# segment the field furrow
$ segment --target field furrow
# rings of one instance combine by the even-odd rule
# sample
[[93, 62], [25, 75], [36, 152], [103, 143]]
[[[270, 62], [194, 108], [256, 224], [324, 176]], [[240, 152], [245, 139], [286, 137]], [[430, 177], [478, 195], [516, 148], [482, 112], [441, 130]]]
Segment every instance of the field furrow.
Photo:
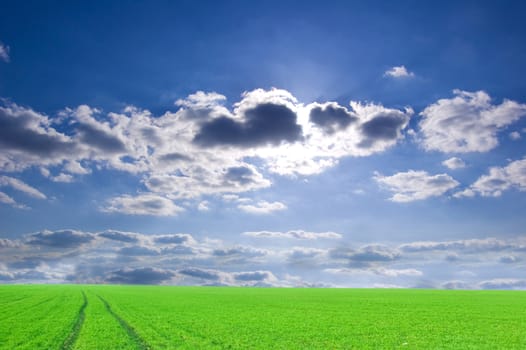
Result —
[[128, 335], [137, 345], [138, 349], [145, 350], [151, 349], [151, 347], [135, 332], [134, 328], [130, 326], [127, 322], [112, 310], [111, 307], [105, 299], [99, 296], [98, 297], [104, 305], [107, 311], [115, 318]]
[[84, 291], [82, 291], [83, 300], [84, 302], [79, 310], [77, 318], [73, 327], [70, 333], [64, 342], [61, 349], [64, 350], [68, 350], [72, 349], [74, 344], [80, 333], [80, 331], [85, 319], [85, 310], [87, 306], [88, 302], [86, 295]]
[[85, 317], [81, 328], [71, 349], [80, 350], [114, 349], [131, 350], [143, 350], [128, 333], [114, 316], [106, 307], [102, 300], [98, 298], [91, 289], [86, 289], [87, 304], [85, 311]]

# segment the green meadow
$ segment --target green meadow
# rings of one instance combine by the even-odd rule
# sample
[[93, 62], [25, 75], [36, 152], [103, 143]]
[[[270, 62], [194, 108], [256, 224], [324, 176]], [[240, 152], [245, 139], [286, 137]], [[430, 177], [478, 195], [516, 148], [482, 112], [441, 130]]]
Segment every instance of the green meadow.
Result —
[[526, 349], [526, 293], [518, 291], [465, 291], [374, 289], [289, 289], [267, 288], [183, 287], [86, 285], [2, 285], [0, 289], [0, 349], [268, 349]]

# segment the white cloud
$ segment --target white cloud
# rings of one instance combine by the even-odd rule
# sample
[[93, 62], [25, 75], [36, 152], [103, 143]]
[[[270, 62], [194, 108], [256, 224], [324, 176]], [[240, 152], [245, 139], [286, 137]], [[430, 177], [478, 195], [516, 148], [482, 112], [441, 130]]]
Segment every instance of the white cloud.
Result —
[[515, 140], [519, 140], [521, 138], [521, 134], [517, 131], [512, 131], [514, 132], [510, 132], [509, 135], [510, 139]]
[[396, 202], [409, 202], [417, 200], [422, 200], [430, 197], [434, 197], [442, 195], [448, 191], [458, 186], [460, 184], [450, 176], [446, 174], [431, 175], [424, 171], [420, 171], [408, 170], [410, 171], [397, 173], [391, 176], [384, 176], [377, 174], [373, 177], [378, 183], [384, 186], [390, 191], [395, 194], [389, 200]]
[[29, 185], [18, 179], [12, 177], [4, 176], [0, 176], [0, 186], [7, 186], [22, 192], [32, 197], [40, 199], [47, 199], [46, 195], [41, 192], [35, 188]]
[[287, 206], [283, 203], [277, 201], [273, 202], [270, 202], [262, 200], [257, 202], [256, 204], [242, 204], [238, 205], [238, 208], [245, 212], [252, 214], [259, 214], [261, 215], [270, 214], [276, 211], [279, 211], [287, 209]]
[[489, 169], [489, 173], [480, 177], [470, 187], [463, 191], [456, 193], [454, 197], [471, 197], [477, 194], [483, 196], [497, 197], [501, 195], [503, 191], [513, 188], [515, 188], [521, 191], [526, 191], [526, 157], [525, 159], [514, 161], [504, 167], [493, 167]]
[[9, 52], [10, 50], [9, 46], [5, 45], [4, 44], [0, 42], [0, 60], [2, 60], [5, 62], [9, 62], [10, 60]]
[[465, 162], [461, 159], [457, 157], [453, 157], [443, 161], [442, 164], [448, 168], [453, 170], [463, 168], [466, 166]]
[[402, 66], [395, 66], [391, 68], [384, 72], [384, 76], [386, 76], [394, 78], [405, 78], [414, 77], [414, 73], [407, 70], [405, 66], [401, 65]]
[[447, 99], [441, 99], [424, 109], [420, 114], [423, 117], [419, 125], [422, 136], [421, 143], [426, 150], [434, 150], [442, 152], [486, 152], [494, 148], [498, 145], [497, 133], [504, 128], [526, 115], [526, 104], [522, 104], [509, 100], [505, 100], [499, 105], [492, 105], [490, 97], [485, 91], [469, 92], [454, 89], [455, 98]]
[[106, 206], [102, 208], [103, 211], [121, 213], [131, 215], [169, 216], [175, 216], [185, 209], [174, 204], [174, 202], [169, 199], [153, 194], [139, 194], [141, 195], [134, 196], [124, 195], [109, 199]]
[[415, 269], [412, 268], [408, 269], [399, 269], [381, 268], [377, 268], [372, 271], [377, 274], [390, 277], [409, 276], [421, 276], [423, 275], [422, 271]]
[[341, 234], [333, 232], [312, 232], [301, 230], [293, 230], [284, 232], [274, 231], [262, 231], [248, 232], [244, 232], [243, 235], [252, 237], [263, 238], [287, 238], [307, 240], [326, 239], [338, 239], [343, 238]]

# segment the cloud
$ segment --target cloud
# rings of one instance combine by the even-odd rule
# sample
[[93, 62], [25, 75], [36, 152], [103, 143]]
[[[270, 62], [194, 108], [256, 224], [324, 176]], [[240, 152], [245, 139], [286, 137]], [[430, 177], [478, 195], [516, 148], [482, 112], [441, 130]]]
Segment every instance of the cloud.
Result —
[[27, 207], [23, 205], [19, 204], [11, 197], [3, 192], [0, 192], [0, 203], [2, 203], [10, 205], [15, 208], [22, 209], [27, 209]]
[[125, 195], [109, 199], [107, 205], [101, 210], [112, 213], [120, 213], [130, 215], [168, 216], [176, 216], [184, 209], [173, 203], [173, 201], [161, 196], [153, 194], [141, 194], [134, 197], [134, 196]]
[[126, 232], [111, 230], [106, 230], [108, 231], [101, 232], [97, 234], [100, 238], [101, 237], [112, 240], [127, 243], [136, 243], [139, 241], [138, 234], [130, 232]]
[[177, 234], [159, 235], [154, 237], [154, 242], [164, 244], [179, 244], [190, 243], [194, 241], [193, 237], [191, 235], [187, 234], [179, 233], [181, 234]]
[[251, 271], [249, 272], [242, 272], [234, 273], [233, 275], [235, 280], [238, 281], [247, 282], [251, 282], [255, 281], [257, 282], [268, 281], [277, 281], [277, 279], [272, 272], [268, 271]]
[[461, 159], [457, 157], [452, 157], [448, 159], [443, 161], [442, 164], [448, 168], [454, 170], [463, 168], [466, 166], [465, 162]]
[[7, 186], [22, 192], [32, 197], [40, 199], [47, 199], [46, 195], [41, 192], [35, 188], [30, 186], [22, 181], [15, 178], [10, 177], [6, 176], [0, 176], [0, 186]]
[[226, 145], [240, 147], [249, 147], [272, 144], [277, 145], [283, 142], [293, 142], [301, 139], [301, 128], [296, 122], [296, 114], [286, 106], [277, 104], [267, 103], [263, 103], [251, 109], [245, 110], [243, 115], [237, 118], [243, 120], [241, 121], [226, 116], [222, 117], [216, 118], [202, 125], [200, 131], [194, 138], [194, 142], [202, 146], [213, 146]]
[[21, 107], [12, 103], [8, 103], [0, 108], [0, 145], [2, 148], [2, 155], [0, 155], [0, 164], [4, 170], [19, 170], [33, 164], [57, 164], [61, 162], [63, 158], [78, 151], [74, 142], [67, 136], [58, 132], [52, 128], [50, 120], [45, 116], [27, 108]]
[[410, 268], [412, 269], [393, 269], [383, 268], [379, 268], [374, 270], [375, 273], [381, 275], [390, 277], [409, 276], [421, 276], [423, 275], [422, 271], [416, 269]]
[[67, 230], [51, 231], [45, 230], [43, 231], [31, 234], [26, 237], [26, 244], [45, 246], [55, 248], [77, 248], [94, 240], [95, 236], [92, 234], [74, 230]]
[[463, 191], [456, 193], [454, 197], [471, 197], [478, 194], [478, 195], [486, 197], [497, 197], [502, 195], [503, 192], [514, 187], [520, 191], [526, 191], [526, 158], [523, 159], [511, 162], [506, 167], [493, 167], [489, 169], [489, 173], [480, 177], [470, 187]]
[[524, 242], [514, 241], [509, 242], [504, 240], [493, 238], [487, 238], [483, 239], [454, 240], [450, 241], [420, 241], [403, 244], [399, 246], [399, 249], [405, 252], [415, 252], [438, 251], [460, 251], [468, 253], [475, 253], [493, 251], [500, 251], [508, 249], [514, 250], [517, 249], [526, 249]]
[[112, 271], [106, 279], [106, 281], [111, 283], [126, 284], [159, 284], [163, 282], [169, 281], [175, 274], [173, 271], [155, 268], [147, 267], [142, 268], [126, 268], [114, 271]]
[[505, 100], [499, 105], [492, 105], [490, 97], [485, 91], [469, 92], [458, 90], [453, 90], [455, 97], [448, 99], [441, 99], [427, 107], [419, 114], [423, 117], [419, 124], [420, 130], [422, 136], [421, 143], [424, 148], [429, 151], [434, 150], [447, 153], [452, 152], [462, 153], [471, 152], [486, 152], [494, 148], [498, 145], [497, 133], [526, 115], [526, 104], [522, 104], [509, 100]]
[[9, 54], [10, 50], [9, 46], [6, 45], [1, 42], [0, 43], [0, 60], [2, 60], [7, 63], [10, 61], [10, 57]]
[[328, 134], [332, 134], [338, 131], [346, 128], [352, 123], [356, 122], [358, 118], [355, 114], [351, 113], [344, 107], [338, 105], [337, 103], [331, 102], [320, 105], [314, 104], [310, 111], [309, 116], [310, 121], [323, 129]]
[[0, 248], [11, 248], [18, 247], [19, 245], [19, 243], [15, 241], [9, 239], [1, 238], [0, 239]]
[[522, 279], [508, 278], [499, 278], [480, 282], [479, 287], [483, 289], [503, 289], [522, 290], [526, 290], [526, 280]]
[[514, 140], [518, 140], [522, 137], [521, 136], [520, 132], [516, 131], [512, 131], [514, 132], [510, 132], [509, 135], [510, 139]]
[[121, 248], [118, 252], [120, 254], [126, 256], [155, 256], [160, 254], [160, 250], [150, 247], [148, 247], [137, 245], [133, 246], [129, 246]]
[[401, 65], [402, 66], [394, 66], [384, 72], [384, 76], [388, 77], [397, 78], [407, 78], [414, 77], [414, 73], [407, 70], [405, 66]]
[[264, 231], [244, 232], [243, 235], [252, 237], [263, 238], [277, 238], [300, 239], [305, 240], [328, 239], [338, 239], [343, 238], [341, 234], [333, 232], [311, 232], [300, 230], [293, 230], [284, 232], [274, 231]]
[[263, 200], [253, 204], [242, 204], [238, 205], [238, 208], [245, 212], [252, 214], [263, 215], [270, 214], [276, 211], [279, 211], [287, 209], [286, 205], [280, 202], [268, 202]]
[[406, 172], [400, 172], [390, 176], [385, 176], [377, 174], [373, 177], [380, 185], [384, 186], [390, 191], [395, 194], [389, 200], [396, 202], [408, 202], [425, 199], [442, 195], [448, 191], [458, 186], [460, 184], [449, 175], [445, 174], [430, 175], [425, 171], [418, 171], [410, 170]]
[[184, 269], [178, 270], [178, 273], [187, 276], [201, 279], [210, 280], [218, 280], [220, 279], [220, 275], [217, 271], [213, 270], [208, 270], [197, 268], [186, 268]]
[[398, 259], [400, 255], [399, 252], [388, 247], [383, 245], [367, 245], [360, 248], [357, 252], [353, 252], [348, 255], [348, 259], [354, 262], [363, 263], [392, 261]]

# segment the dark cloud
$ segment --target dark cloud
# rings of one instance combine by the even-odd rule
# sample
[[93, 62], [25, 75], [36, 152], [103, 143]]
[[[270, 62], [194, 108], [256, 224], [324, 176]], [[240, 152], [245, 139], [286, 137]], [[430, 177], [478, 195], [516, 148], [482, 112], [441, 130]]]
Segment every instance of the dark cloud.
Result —
[[12, 104], [9, 108], [0, 107], [0, 145], [3, 151], [11, 150], [25, 152], [35, 155], [42, 156], [46, 158], [56, 156], [70, 154], [75, 148], [75, 144], [67, 139], [64, 135], [59, 134], [53, 130], [49, 130], [45, 127], [47, 118], [29, 109], [22, 108]]
[[140, 246], [132, 246], [130, 247], [124, 247], [119, 250], [119, 254], [127, 256], [151, 256], [160, 255], [159, 251], [156, 250], [148, 247]]
[[90, 124], [85, 124], [83, 123], [76, 126], [78, 138], [84, 143], [94, 147], [104, 152], [111, 153], [122, 153], [126, 151], [126, 148], [123, 142], [117, 137], [105, 131]]
[[126, 243], [134, 243], [138, 242], [138, 239], [137, 234], [133, 233], [109, 230], [99, 233], [98, 232], [98, 236], [108, 239], [116, 241], [118, 241]]
[[38, 257], [26, 257], [19, 260], [15, 260], [15, 261], [9, 263], [8, 266], [9, 268], [18, 269], [33, 269], [41, 265], [43, 259]]
[[202, 146], [208, 146], [227, 145], [241, 147], [249, 147], [270, 144], [277, 145], [284, 141], [293, 142], [301, 139], [302, 128], [296, 122], [297, 115], [286, 106], [272, 103], [264, 103], [244, 112], [245, 121], [240, 122], [225, 116], [213, 119], [213, 120], [203, 124], [200, 131], [194, 138], [194, 142]]
[[173, 271], [147, 267], [149, 268], [134, 268], [136, 269], [129, 268], [121, 269], [110, 273], [106, 280], [108, 282], [120, 284], [159, 284], [172, 278], [174, 275]]
[[239, 167], [232, 167], [228, 169], [224, 177], [226, 181], [243, 185], [249, 184], [254, 182], [254, 174], [253, 170], [248, 167], [241, 166]]
[[339, 106], [330, 104], [325, 106], [319, 106], [312, 108], [309, 115], [310, 121], [314, 123], [320, 127], [328, 134], [332, 134], [340, 130], [346, 129], [349, 125], [357, 120], [357, 117], [350, 113], [348, 111], [346, 108]]
[[265, 251], [257, 249], [250, 247], [244, 247], [240, 246], [236, 247], [224, 249], [215, 249], [212, 254], [217, 257], [233, 257], [231, 256], [237, 257], [241, 256], [246, 257], [255, 257], [267, 255]]
[[361, 125], [361, 131], [366, 138], [358, 146], [366, 148], [373, 145], [377, 141], [386, 141], [395, 140], [398, 138], [400, 131], [406, 124], [408, 120], [408, 116], [392, 113], [394, 114], [381, 114], [366, 122]]
[[58, 231], [44, 231], [32, 234], [27, 237], [26, 243], [32, 245], [37, 245], [60, 248], [76, 248], [84, 244], [91, 242], [95, 238], [93, 234], [72, 230], [62, 230]]
[[209, 280], [217, 280], [219, 279], [219, 275], [217, 271], [207, 270], [202, 269], [198, 268], [186, 268], [178, 271], [179, 273], [180, 274], [191, 277]]
[[271, 275], [270, 271], [253, 271], [251, 272], [245, 272], [235, 273], [234, 276], [235, 280], [240, 281], [263, 281], [268, 279], [273, 276]]
[[166, 244], [182, 244], [186, 242], [188, 242], [192, 239], [191, 235], [187, 234], [171, 234], [167, 235], [156, 236], [153, 240], [157, 243]]

